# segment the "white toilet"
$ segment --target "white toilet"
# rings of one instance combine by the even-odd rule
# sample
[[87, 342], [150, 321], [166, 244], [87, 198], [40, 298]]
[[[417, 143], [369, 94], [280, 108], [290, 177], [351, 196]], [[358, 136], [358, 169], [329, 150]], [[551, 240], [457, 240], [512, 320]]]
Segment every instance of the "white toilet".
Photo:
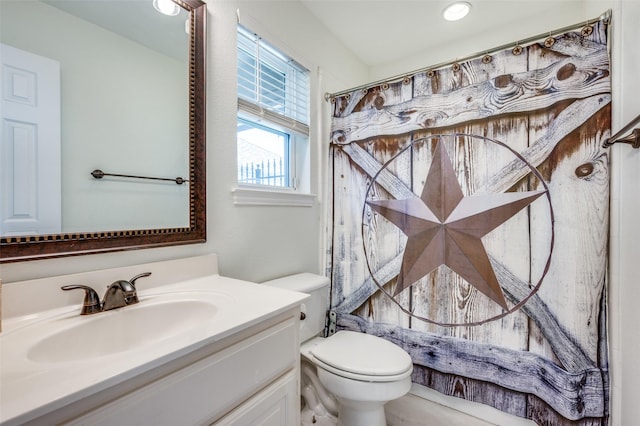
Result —
[[[398, 346], [384, 339], [363, 333], [348, 331], [340, 331], [326, 338], [318, 337], [324, 328], [329, 296], [329, 280], [325, 277], [307, 273], [303, 273], [265, 282], [265, 284], [309, 294], [311, 298], [302, 307], [304, 318], [301, 322], [301, 351], [303, 366], [303, 374], [314, 376], [309, 370], [304, 368], [305, 360], [315, 365], [320, 384], [335, 397], [338, 403], [338, 417], [337, 424], [343, 426], [386, 426], [384, 403], [401, 397], [409, 391], [411, 384], [412, 362], [408, 353]], [[327, 411], [332, 412], [331, 401], [323, 397], [324, 389], [315, 389], [315, 393], [322, 400]], [[320, 386], [312, 376], [311, 381], [316, 388]]]

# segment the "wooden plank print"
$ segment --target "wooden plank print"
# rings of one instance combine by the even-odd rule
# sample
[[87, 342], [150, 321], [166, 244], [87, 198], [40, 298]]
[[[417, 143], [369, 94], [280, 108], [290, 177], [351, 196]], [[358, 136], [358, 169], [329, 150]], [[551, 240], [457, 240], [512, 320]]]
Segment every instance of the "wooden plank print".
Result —
[[517, 55], [511, 49], [449, 67], [424, 72], [334, 98], [331, 134], [331, 223], [328, 268], [332, 280], [331, 309], [337, 313], [338, 327], [374, 334], [393, 341], [409, 352], [415, 365], [413, 381], [449, 395], [480, 402], [545, 425], [603, 425], [607, 423], [609, 386], [607, 359], [606, 287], [609, 181], [607, 152], [599, 147], [610, 133], [611, 101], [606, 23], [600, 20], [586, 36], [577, 29], [527, 46]]

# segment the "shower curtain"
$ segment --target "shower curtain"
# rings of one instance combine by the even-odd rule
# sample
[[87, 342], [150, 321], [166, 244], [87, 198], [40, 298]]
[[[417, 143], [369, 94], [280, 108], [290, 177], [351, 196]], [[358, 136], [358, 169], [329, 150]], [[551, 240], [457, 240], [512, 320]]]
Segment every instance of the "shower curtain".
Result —
[[399, 79], [332, 97], [329, 270], [332, 281], [331, 305], [338, 327], [378, 335], [402, 346], [414, 361], [413, 381], [448, 395], [482, 403], [544, 425], [608, 423], [608, 388], [606, 294], [609, 180], [607, 151], [600, 147], [610, 132], [610, 79], [606, 21], [595, 24], [444, 67], [424, 70]]

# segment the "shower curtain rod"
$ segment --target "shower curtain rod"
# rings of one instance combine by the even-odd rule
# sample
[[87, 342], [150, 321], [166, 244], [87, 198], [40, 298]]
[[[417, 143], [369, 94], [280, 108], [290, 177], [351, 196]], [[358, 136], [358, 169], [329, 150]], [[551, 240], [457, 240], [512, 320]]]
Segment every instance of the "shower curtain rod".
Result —
[[409, 72], [358, 86], [345, 90], [333, 93], [324, 93], [325, 101], [329, 101], [335, 98], [354, 91], [377, 86], [386, 83], [398, 81], [419, 73], [437, 69], [456, 63], [467, 61], [484, 55], [488, 55], [492, 53], [512, 47], [521, 47], [531, 42], [539, 40], [545, 37], [549, 37], [580, 28], [580, 24], [584, 28], [602, 20], [609, 24], [611, 17], [611, 8], [598, 17], [585, 21], [584, 23], [571, 25], [524, 39], [520, 40], [515, 43], [506, 44], [492, 49], [474, 53], [465, 57], [450, 61], [443, 62], [438, 64], [422, 68]]
[[607, 148], [616, 143], [626, 143], [631, 144], [633, 148], [640, 148], [640, 128], [633, 129], [632, 133], [624, 137], [620, 137], [632, 129], [636, 125], [640, 123], [640, 114], [636, 117], [614, 135], [605, 141], [602, 146], [603, 148]]

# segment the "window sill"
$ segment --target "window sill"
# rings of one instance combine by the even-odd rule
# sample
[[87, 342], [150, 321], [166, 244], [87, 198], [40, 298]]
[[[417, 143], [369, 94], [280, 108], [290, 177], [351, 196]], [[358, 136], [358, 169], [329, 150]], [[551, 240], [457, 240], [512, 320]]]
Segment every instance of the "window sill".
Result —
[[235, 205], [268, 206], [312, 207], [315, 204], [316, 194], [299, 193], [286, 190], [256, 188], [255, 187], [236, 187], [232, 191]]

